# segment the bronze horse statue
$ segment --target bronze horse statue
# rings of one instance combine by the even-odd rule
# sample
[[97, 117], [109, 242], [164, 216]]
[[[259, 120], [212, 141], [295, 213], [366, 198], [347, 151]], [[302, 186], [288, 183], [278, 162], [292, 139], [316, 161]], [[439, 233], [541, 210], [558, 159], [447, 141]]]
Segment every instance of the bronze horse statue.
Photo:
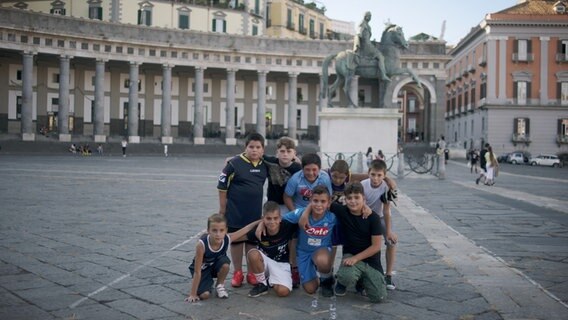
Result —
[[[349, 90], [353, 76], [358, 75], [364, 78], [378, 79], [379, 70], [377, 60], [359, 56], [353, 50], [346, 50], [335, 54], [329, 55], [324, 59], [322, 67], [323, 79], [323, 87], [321, 91], [321, 98], [331, 97], [335, 92], [339, 86], [343, 85], [343, 90], [349, 101], [350, 107], [357, 107], [356, 103], [352, 100]], [[386, 74], [389, 78], [395, 75], [408, 75], [421, 87], [420, 81], [414, 72], [410, 69], [400, 67], [400, 49], [407, 49], [409, 45], [405, 38], [401, 27], [394, 25], [390, 25], [385, 28], [382, 34], [378, 49], [383, 54]], [[328, 76], [328, 69], [329, 65], [334, 58], [336, 60], [335, 67], [337, 78], [335, 82], [329, 87]], [[379, 79], [379, 108], [384, 107], [384, 99], [388, 83]], [[332, 103], [328, 101], [328, 106], [332, 108]]]

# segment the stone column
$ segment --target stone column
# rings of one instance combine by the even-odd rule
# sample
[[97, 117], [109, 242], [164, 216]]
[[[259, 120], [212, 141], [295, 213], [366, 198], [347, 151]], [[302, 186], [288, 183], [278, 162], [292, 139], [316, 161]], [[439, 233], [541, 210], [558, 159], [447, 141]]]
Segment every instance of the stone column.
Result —
[[[358, 83], [359, 77], [358, 75], [354, 75], [352, 78], [351, 82], [350, 91], [350, 95], [351, 99], [355, 105], [356, 108], [357, 106], [358, 108]], [[352, 108], [355, 106], [351, 105], [351, 103], [348, 103], [349, 107]]]
[[35, 141], [35, 130], [33, 130], [33, 60], [34, 54], [30, 52], [24, 52], [23, 57], [22, 86], [22, 99], [21, 122], [22, 141]]
[[104, 133], [104, 82], [105, 64], [105, 60], [101, 59], [97, 59], [96, 63], [95, 82], [95, 94], [94, 117], [93, 121], [94, 123], [94, 141], [98, 143], [106, 143], [106, 137]]
[[297, 141], [296, 133], [297, 133], [296, 123], [297, 109], [297, 79], [298, 73], [289, 73], [288, 91], [289, 95], [288, 100], [288, 136], [296, 141]]
[[266, 79], [267, 71], [258, 71], [257, 99], [257, 124], [256, 129], [257, 133], [262, 134], [260, 135], [266, 136], [266, 120], [265, 116], [266, 112]]
[[226, 132], [225, 143], [228, 145], [236, 145], [235, 130], [234, 120], [235, 116], [235, 91], [236, 69], [227, 69], [226, 94]]
[[70, 56], [61, 56], [60, 59], [59, 92], [59, 100], [58, 123], [59, 140], [68, 142], [71, 141], [71, 136], [69, 133], [69, 103], [70, 65]]
[[171, 98], [172, 76], [172, 66], [164, 63], [163, 68], [163, 75], [162, 98], [161, 123], [161, 139], [163, 144], [173, 144], [173, 138], [171, 135]]
[[193, 132], [194, 140], [194, 144], [205, 144], [205, 139], [203, 136], [203, 126], [204, 128], [203, 111], [204, 106], [203, 103], [203, 95], [204, 73], [205, 67], [195, 67], [195, 100], [194, 117]]
[[324, 82], [324, 78], [322, 74], [320, 74], [319, 77], [320, 81], [319, 83], [320, 93], [319, 97], [316, 97], [319, 99], [318, 108], [319, 110], [317, 111], [322, 111], [322, 109], [327, 107], [329, 98], [326, 94], [326, 98], [322, 98], [322, 94], [324, 90], [327, 90], [327, 88], [325, 88]]
[[139, 64], [136, 62], [130, 62], [129, 83], [130, 81], [129, 90], [128, 120], [128, 139], [130, 143], [140, 143], [140, 137], [138, 134], [139, 115], [138, 112], [138, 93], [139, 71]]

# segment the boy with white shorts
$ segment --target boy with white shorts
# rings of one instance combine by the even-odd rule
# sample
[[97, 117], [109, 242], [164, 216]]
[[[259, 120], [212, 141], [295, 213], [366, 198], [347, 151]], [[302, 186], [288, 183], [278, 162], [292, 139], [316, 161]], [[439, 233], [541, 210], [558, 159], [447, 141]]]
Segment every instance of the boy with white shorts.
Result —
[[257, 248], [247, 251], [247, 258], [249, 271], [253, 273], [258, 283], [249, 292], [249, 297], [256, 297], [266, 294], [270, 285], [274, 290], [278, 297], [283, 297], [288, 296], [292, 289], [292, 285], [291, 270], [289, 260], [290, 255], [289, 252], [288, 242], [295, 234], [298, 228], [297, 224], [291, 223], [282, 219], [279, 204], [273, 201], [267, 201], [263, 207], [263, 213], [262, 220], [258, 227], [262, 232], [260, 237], [256, 235], [254, 231], [247, 233], [248, 241], [257, 241]]

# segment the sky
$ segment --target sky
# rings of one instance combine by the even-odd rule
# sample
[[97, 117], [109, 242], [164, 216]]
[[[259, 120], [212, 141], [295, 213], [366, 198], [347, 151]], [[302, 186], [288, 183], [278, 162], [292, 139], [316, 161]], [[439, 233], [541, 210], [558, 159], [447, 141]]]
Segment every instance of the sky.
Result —
[[[448, 45], [455, 45], [474, 27], [478, 25], [484, 18], [486, 14], [497, 12], [517, 4], [517, 0], [392, 0], [315, 0], [320, 8], [322, 4], [327, 8], [326, 16], [332, 19], [354, 22], [356, 28], [362, 19], [366, 11], [370, 11], [372, 15], [371, 25], [373, 36], [378, 41], [387, 21], [402, 26], [407, 39], [422, 32], [438, 38], [441, 34], [443, 20], [447, 21], [444, 38]], [[306, 3], [313, 0], [305, 0]]]

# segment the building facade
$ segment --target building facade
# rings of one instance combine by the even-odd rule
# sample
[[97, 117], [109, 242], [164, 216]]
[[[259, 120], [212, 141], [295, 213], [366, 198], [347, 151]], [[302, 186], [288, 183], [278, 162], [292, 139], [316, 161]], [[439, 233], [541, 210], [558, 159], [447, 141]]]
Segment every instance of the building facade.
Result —
[[525, 150], [534, 154], [543, 153], [558, 153], [568, 151], [568, 18], [565, 1], [528, 0], [496, 13], [490, 14], [476, 27], [450, 52], [453, 60], [447, 65], [446, 102], [446, 140], [460, 148], [479, 148], [488, 141], [497, 153]]
[[[67, 142], [74, 136], [91, 137], [100, 142], [112, 137], [128, 136], [131, 142], [159, 138], [166, 143], [185, 138], [201, 144], [208, 137], [222, 138], [228, 143], [235, 143], [236, 138], [254, 130], [271, 137], [278, 137], [285, 134], [298, 138], [316, 139], [318, 135], [318, 111], [329, 102], [319, 99], [323, 59], [331, 52], [338, 52], [352, 47], [351, 41], [307, 40], [242, 35], [158, 27], [73, 17], [56, 13], [33, 12], [27, 8], [1, 7], [0, 15], [0, 132], [19, 134], [26, 140], [33, 140], [41, 133], [48, 132]], [[402, 106], [402, 92], [414, 93], [416, 110], [423, 110], [424, 117], [417, 120], [423, 127], [424, 140], [433, 140], [443, 129], [443, 96], [445, 79], [444, 64], [449, 57], [439, 50], [445, 43], [411, 42], [409, 52], [401, 57], [403, 65], [414, 68], [425, 88], [419, 90], [409, 77], [399, 76], [392, 80], [392, 107]], [[378, 105], [378, 83], [374, 80], [359, 79], [353, 90], [359, 93], [360, 106], [373, 107]], [[334, 106], [347, 106], [347, 98], [341, 92], [330, 101]]]

